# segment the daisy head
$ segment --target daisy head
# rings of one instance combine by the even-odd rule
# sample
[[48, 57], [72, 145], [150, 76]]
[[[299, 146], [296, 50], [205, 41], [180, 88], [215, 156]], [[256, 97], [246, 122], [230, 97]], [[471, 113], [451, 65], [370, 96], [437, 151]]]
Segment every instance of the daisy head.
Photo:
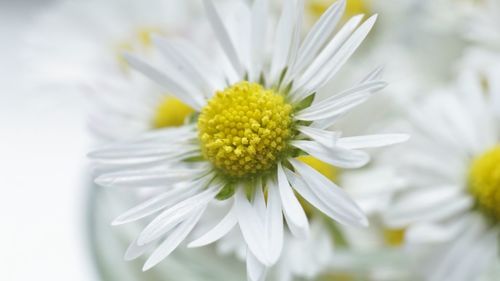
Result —
[[347, 169], [358, 168], [366, 164], [370, 158], [363, 148], [384, 146], [404, 141], [407, 137], [399, 134], [344, 137], [340, 133], [328, 129], [351, 109], [364, 102], [375, 92], [386, 86], [380, 79], [380, 68], [372, 71], [351, 88], [341, 90], [322, 100], [315, 100], [315, 93], [330, 81], [366, 37], [376, 20], [376, 15], [363, 22], [361, 16], [352, 17], [334, 36], [334, 31], [345, 9], [345, 1], [338, 1], [327, 10], [302, 41], [301, 36], [303, 5], [302, 0], [286, 1], [276, 26], [269, 25], [268, 0], [257, 0], [250, 6], [243, 4], [233, 12], [239, 17], [234, 21], [224, 22], [225, 14], [221, 15], [211, 0], [204, 0], [206, 12], [224, 56], [214, 64], [204, 57], [197, 47], [182, 41], [159, 38], [152, 39], [168, 63], [160, 66], [161, 70], [135, 56], [127, 55], [127, 61], [133, 67], [155, 81], [193, 110], [185, 124], [179, 127], [148, 132], [136, 138], [93, 152], [91, 156], [104, 171], [96, 180], [99, 185], [108, 186], [161, 189], [165, 191], [128, 211], [115, 220], [115, 224], [122, 224], [155, 215], [128, 250], [127, 258], [134, 258], [148, 251], [153, 251], [143, 268], [149, 269], [171, 253], [189, 234], [197, 224], [209, 204], [218, 200], [228, 200], [231, 207], [215, 226], [189, 244], [190, 248], [209, 244], [221, 238], [234, 228], [239, 227], [247, 249], [246, 254], [248, 275], [251, 280], [262, 280], [266, 273], [266, 268], [278, 262], [283, 245], [284, 217], [291, 233], [297, 236], [308, 235], [308, 220], [295, 192], [324, 214], [340, 223], [355, 226], [366, 226], [368, 222], [362, 211], [342, 189], [309, 165], [296, 159], [300, 156], [309, 155], [334, 166]]
[[476, 73], [466, 71], [460, 78], [459, 87], [436, 92], [417, 109], [412, 109], [410, 118], [414, 131], [411, 142], [407, 147], [404, 154], [400, 154], [392, 164], [397, 166], [407, 182], [406, 188], [397, 193], [393, 206], [388, 211], [385, 217], [386, 222], [392, 226], [406, 228], [406, 243], [432, 246], [431, 258], [425, 259], [430, 263], [420, 267], [428, 280], [476, 280], [482, 270], [498, 258], [498, 238], [500, 234], [500, 147], [499, 105], [500, 89], [495, 80], [485, 79], [496, 75], [481, 76]]

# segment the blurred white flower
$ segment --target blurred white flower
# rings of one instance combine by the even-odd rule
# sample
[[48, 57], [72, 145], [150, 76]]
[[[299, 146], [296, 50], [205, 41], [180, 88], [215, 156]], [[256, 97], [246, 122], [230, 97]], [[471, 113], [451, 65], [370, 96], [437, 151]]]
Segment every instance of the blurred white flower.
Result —
[[50, 5], [33, 20], [33, 28], [25, 37], [25, 43], [21, 51], [24, 55], [24, 61], [28, 66], [26, 75], [34, 87], [64, 87], [68, 89], [72, 89], [84, 83], [88, 83], [114, 72], [124, 72], [126, 66], [121, 54], [125, 51], [131, 51], [154, 56], [154, 50], [151, 43], [151, 34], [181, 34], [187, 37], [199, 32], [192, 27], [195, 22], [197, 11], [196, 1], [156, 0], [135, 1], [131, 0], [113, 0], [105, 1], [91, 0], [89, 1], [57, 1]]
[[277, 266], [277, 281], [291, 281], [298, 277], [308, 279], [312, 279], [316, 277], [320, 274], [326, 272], [334, 254], [333, 234], [328, 231], [321, 218], [313, 218], [311, 221], [311, 231], [309, 236], [304, 239], [297, 238], [287, 233], [284, 244], [286, 247], [283, 252], [283, 258]]
[[498, 27], [500, 24], [500, 3], [496, 0], [483, 0], [471, 7], [471, 10], [468, 15], [467, 23], [465, 27], [464, 34], [468, 39], [484, 47], [492, 48], [500, 52], [500, 31]]
[[500, 73], [498, 65], [488, 75], [481, 77], [476, 72], [464, 71], [455, 87], [435, 92], [422, 104], [409, 109], [410, 121], [412, 125], [412, 141], [406, 145], [404, 150], [400, 150], [393, 154], [390, 163], [398, 169], [407, 182], [407, 188], [399, 192], [385, 216], [386, 223], [393, 227], [406, 228], [405, 240], [408, 245], [419, 245], [416, 250], [429, 250], [432, 256], [419, 268], [425, 275], [427, 280], [471, 281], [477, 279], [482, 270], [498, 260], [498, 240], [500, 232], [500, 85], [497, 78]]
[[348, 110], [364, 102], [376, 91], [385, 86], [379, 79], [380, 69], [373, 71], [356, 86], [318, 102], [313, 102], [314, 93], [329, 81], [358, 47], [373, 26], [376, 15], [361, 23], [362, 16], [353, 17], [332, 39], [333, 32], [343, 13], [345, 2], [341, 0], [330, 7], [301, 43], [299, 38], [302, 14], [302, 1], [287, 1], [277, 25], [272, 57], [268, 57], [268, 3], [264, 0], [255, 1], [251, 7], [244, 5], [233, 11], [240, 19], [227, 29], [212, 1], [206, 0], [205, 5], [211, 23], [228, 60], [214, 65], [222, 70], [222, 74], [208, 63], [194, 46], [160, 38], [153, 39], [169, 63], [158, 70], [135, 56], [126, 56], [130, 65], [147, 75], [196, 111], [197, 125], [193, 124], [147, 133], [137, 138], [91, 153], [99, 167], [109, 170], [95, 180], [103, 186], [156, 187], [169, 187], [178, 183], [176, 187], [149, 200], [127, 212], [115, 220], [115, 224], [124, 224], [161, 212], [142, 232], [129, 249], [126, 258], [135, 258], [149, 250], [153, 251], [143, 269], [149, 269], [170, 254], [188, 235], [197, 224], [207, 207], [215, 198], [231, 200], [232, 206], [219, 223], [201, 237], [190, 243], [190, 247], [199, 247], [216, 241], [238, 225], [248, 249], [246, 254], [248, 275], [251, 280], [261, 280], [265, 278], [267, 266], [275, 264], [280, 257], [283, 243], [283, 214], [292, 233], [298, 236], [308, 234], [307, 218], [292, 190], [291, 186], [310, 203], [328, 216], [344, 224], [362, 226], [367, 224], [366, 217], [349, 196], [332, 182], [305, 163], [295, 160], [301, 153], [310, 154], [328, 163], [344, 168], [357, 168], [369, 162], [369, 155], [359, 149], [385, 146], [405, 141], [408, 136], [396, 134], [342, 137], [337, 133], [324, 129], [331, 126]]
[[91, 83], [87, 83], [84, 89], [88, 99], [88, 124], [95, 136], [110, 141], [123, 140], [151, 130], [184, 125], [187, 118], [195, 111], [182, 102], [148, 79], [132, 71], [129, 75], [125, 75], [109, 73], [106, 77], [100, 78]]

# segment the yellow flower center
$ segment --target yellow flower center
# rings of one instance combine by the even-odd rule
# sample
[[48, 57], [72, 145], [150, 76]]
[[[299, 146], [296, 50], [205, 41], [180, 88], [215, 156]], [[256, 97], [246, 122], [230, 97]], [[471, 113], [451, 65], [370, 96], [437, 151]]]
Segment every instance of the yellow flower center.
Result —
[[184, 124], [187, 117], [191, 115], [194, 111], [193, 109], [178, 99], [173, 97], [166, 97], [159, 105], [156, 110], [156, 112], [152, 120], [153, 126], [155, 129], [170, 127], [176, 127], [180, 126]]
[[225, 174], [232, 177], [250, 177], [273, 168], [287, 148], [287, 142], [291, 135], [292, 115], [292, 106], [286, 103], [283, 97], [272, 90], [264, 89], [260, 84], [244, 81], [235, 84], [222, 91], [217, 92], [214, 96], [202, 110], [198, 120], [199, 137], [204, 155], [217, 168]]
[[[343, 15], [344, 20], [351, 18], [353, 16], [360, 14], [370, 14], [370, 0], [347, 0], [346, 10], [344, 16]], [[334, 3], [338, 0], [307, 0], [307, 8], [309, 12], [313, 17], [318, 18]]]
[[487, 151], [473, 161], [470, 171], [469, 184], [470, 191], [475, 198], [478, 206], [481, 210], [489, 216], [498, 221], [500, 221], [500, 143], [493, 148]]
[[396, 229], [391, 229], [387, 228], [383, 230], [383, 235], [386, 245], [394, 247], [400, 246], [403, 244], [405, 236], [406, 231], [404, 228]]

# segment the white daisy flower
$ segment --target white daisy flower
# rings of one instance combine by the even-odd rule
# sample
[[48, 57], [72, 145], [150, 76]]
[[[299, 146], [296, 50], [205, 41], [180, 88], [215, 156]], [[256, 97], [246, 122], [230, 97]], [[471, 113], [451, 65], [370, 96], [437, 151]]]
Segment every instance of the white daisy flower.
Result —
[[420, 270], [426, 274], [427, 280], [436, 280], [465, 281], [476, 280], [480, 272], [494, 261], [498, 261], [498, 247], [500, 231], [500, 96], [500, 85], [496, 78], [500, 73], [498, 66], [485, 82], [471, 72], [466, 72], [461, 76], [458, 89], [444, 90], [436, 93], [418, 109], [411, 109], [411, 119], [414, 130], [411, 142], [401, 151], [393, 155], [392, 164], [399, 168], [407, 183], [407, 187], [399, 193], [385, 216], [385, 220], [390, 226], [406, 228], [405, 241], [410, 244], [428, 245], [432, 247], [433, 259], [425, 259], [431, 266], [420, 266]]
[[[227, 58], [227, 64], [222, 61], [214, 68], [193, 46], [159, 38], [153, 40], [169, 62], [161, 72], [136, 56], [126, 56], [129, 64], [163, 86], [170, 93], [195, 110], [192, 122], [180, 127], [146, 133], [139, 137], [90, 153], [100, 168], [109, 169], [95, 180], [98, 184], [109, 187], [156, 188], [168, 188], [165, 192], [131, 209], [115, 220], [113, 224], [123, 224], [156, 215], [131, 245], [126, 258], [136, 258], [151, 249], [152, 253], [143, 268], [148, 270], [169, 255], [189, 234], [197, 224], [209, 204], [215, 200], [228, 200], [232, 206], [226, 215], [210, 230], [190, 243], [189, 247], [198, 247], [215, 242], [236, 227], [240, 229], [248, 250], [246, 254], [248, 275], [251, 280], [261, 280], [265, 278], [267, 267], [277, 263], [283, 247], [283, 215], [291, 232], [296, 236], [306, 235], [309, 229], [306, 215], [295, 195], [294, 190], [312, 205], [329, 217], [343, 224], [355, 226], [365, 226], [369, 223], [362, 211], [342, 189], [308, 165], [294, 158], [306, 153], [330, 164], [347, 169], [358, 168], [369, 162], [369, 154], [359, 149], [384, 146], [405, 141], [408, 136], [397, 134], [344, 137], [338, 132], [326, 130], [352, 108], [366, 101], [372, 94], [386, 86], [379, 78], [380, 69], [371, 72], [356, 85], [320, 101], [314, 101], [315, 92], [326, 84], [356, 50], [373, 26], [377, 16], [371, 17], [362, 23], [362, 16], [353, 17], [332, 37], [335, 28], [345, 8], [345, 1], [335, 2], [313, 27], [303, 41], [299, 39], [303, 5], [301, 0], [285, 2], [272, 41], [268, 42], [268, 4], [266, 0], [256, 0], [251, 7], [244, 6], [237, 13], [239, 20], [228, 28], [211, 0], [205, 0], [204, 4], [215, 34]], [[223, 68], [220, 76], [217, 67]]]
[[186, 116], [192, 113], [192, 109], [172, 96], [166, 95], [165, 90], [146, 78], [130, 69], [123, 57], [123, 51], [136, 53], [153, 59], [160, 58], [152, 43], [152, 34], [175, 35], [181, 34], [194, 40], [205, 40], [206, 31], [199, 22], [188, 22], [188, 18], [197, 16], [198, 5], [196, 1], [158, 0], [149, 0], [141, 2], [124, 0], [103, 2], [91, 0], [92, 1], [62, 1], [54, 4], [35, 19], [37, 27], [36, 32], [31, 32], [26, 39], [30, 48], [27, 58], [36, 57], [29, 61], [33, 79], [39, 78], [43, 85], [53, 88], [56, 84], [65, 93], [70, 89], [83, 96], [89, 101], [89, 123], [93, 133], [97, 136], [106, 140], [116, 140], [130, 137], [139, 133], [157, 128], [182, 125]]

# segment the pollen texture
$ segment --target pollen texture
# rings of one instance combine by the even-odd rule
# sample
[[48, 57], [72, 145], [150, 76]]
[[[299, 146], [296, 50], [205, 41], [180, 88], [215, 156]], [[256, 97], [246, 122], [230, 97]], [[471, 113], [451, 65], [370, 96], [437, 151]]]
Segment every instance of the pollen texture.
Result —
[[479, 208], [486, 213], [494, 218], [495, 220], [500, 221], [500, 144], [499, 144], [474, 160], [470, 172], [470, 191], [475, 197]]
[[283, 97], [272, 90], [264, 89], [260, 84], [244, 81], [233, 85], [222, 91], [217, 92], [201, 112], [198, 121], [199, 136], [204, 156], [213, 163], [215, 167], [225, 174], [232, 177], [251, 177], [267, 171], [274, 167], [287, 148], [287, 142], [291, 135], [292, 117], [291, 119], [292, 107], [286, 103]]
[[195, 111], [192, 108], [185, 104], [177, 98], [170, 97], [166, 97], [159, 105], [156, 110], [153, 120], [153, 127], [159, 129], [159, 128], [174, 127], [180, 126], [184, 124], [187, 117]]

